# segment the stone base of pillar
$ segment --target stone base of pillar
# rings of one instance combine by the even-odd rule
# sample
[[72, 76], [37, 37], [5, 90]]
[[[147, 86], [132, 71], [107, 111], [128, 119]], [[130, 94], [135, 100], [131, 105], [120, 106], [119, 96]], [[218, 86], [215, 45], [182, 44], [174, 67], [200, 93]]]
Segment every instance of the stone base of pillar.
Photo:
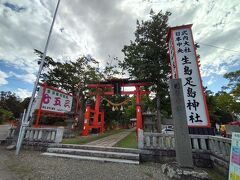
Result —
[[64, 132], [63, 137], [66, 138], [74, 138], [75, 136], [73, 129], [74, 120], [72, 119], [68, 119], [64, 121], [67, 123], [67, 126], [64, 130]]
[[176, 179], [183, 180], [181, 179], [188, 180], [210, 180], [210, 178], [207, 172], [201, 169], [196, 167], [192, 168], [183, 168], [179, 166], [176, 162], [170, 162], [172, 163], [163, 164], [161, 167], [162, 171], [165, 175], [171, 179]]

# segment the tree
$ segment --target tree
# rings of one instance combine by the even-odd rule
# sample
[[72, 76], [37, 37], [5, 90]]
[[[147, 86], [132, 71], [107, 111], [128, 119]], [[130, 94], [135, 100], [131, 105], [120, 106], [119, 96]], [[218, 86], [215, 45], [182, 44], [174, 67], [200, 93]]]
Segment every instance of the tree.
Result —
[[26, 98], [20, 103], [22, 107], [22, 108], [27, 110], [31, 97], [28, 97]]
[[92, 64], [97, 64], [98, 62], [92, 58], [90, 57], [84, 57], [84, 56], [79, 58], [74, 62], [62, 63], [58, 62], [54, 67], [54, 68], [44, 75], [46, 78], [46, 82], [50, 85], [52, 86], [61, 88], [65, 90], [70, 93], [72, 93], [76, 95], [77, 92], [81, 92], [83, 93], [86, 89], [86, 84], [93, 81], [99, 81], [99, 76], [98, 72], [95, 67], [94, 68]]
[[228, 79], [229, 81], [228, 85], [226, 85], [228, 86], [223, 88], [227, 89], [230, 89], [230, 93], [232, 93], [235, 97], [236, 99], [240, 100], [240, 70], [237, 70], [237, 71], [224, 74], [224, 78]]
[[21, 99], [18, 97], [13, 93], [9, 91], [7, 92], [1, 91], [0, 96], [0, 108], [4, 109], [4, 110], [12, 112], [13, 118], [19, 118], [21, 114], [23, 111], [23, 107], [21, 105]]
[[211, 90], [207, 90], [207, 86], [205, 89], [206, 101], [208, 109], [209, 115], [212, 125], [215, 125], [216, 122], [220, 122], [219, 121], [218, 115], [217, 117], [215, 113], [216, 113], [217, 106], [216, 105], [216, 99], [213, 92]]
[[[64, 90], [69, 93], [71, 93], [79, 98], [79, 119], [82, 126], [84, 114], [84, 110], [86, 99], [86, 92], [87, 88], [86, 85], [91, 82], [95, 82], [99, 81], [101, 77], [102, 77], [100, 72], [98, 70], [98, 62], [93, 58], [89, 56], [83, 56], [81, 57], [80, 57], [74, 61], [67, 62], [63, 63], [54, 61], [51, 57], [46, 57], [45, 62], [45, 67], [49, 69], [45, 69], [41, 77], [42, 77], [42, 81], [47, 82], [48, 85]], [[35, 53], [40, 57], [42, 56], [42, 52], [35, 50]]]
[[225, 124], [231, 121], [232, 121], [232, 117], [230, 113], [226, 111], [227, 110], [218, 105], [216, 101], [217, 96], [215, 95], [214, 94], [211, 90], [207, 90], [207, 88], [205, 88], [206, 101], [208, 108], [208, 110], [212, 126], [215, 127], [215, 124]]
[[100, 110], [105, 112], [104, 122], [105, 126], [110, 127], [110, 128], [114, 126], [119, 125], [124, 126], [128, 124], [129, 119], [126, 119], [125, 116], [126, 110], [128, 106], [131, 103], [127, 102], [126, 103], [128, 104], [123, 103], [122, 106], [125, 109], [121, 110], [121, 106], [112, 106], [112, 104], [108, 102], [117, 103], [121, 103], [125, 101], [130, 97], [126, 96], [123, 96], [113, 95], [115, 96], [110, 96], [103, 98], [101, 104], [101, 106]]
[[218, 108], [219, 106], [219, 109], [223, 110], [228, 113], [231, 114], [231, 118], [232, 117], [230, 121], [235, 120], [238, 113], [239, 115], [240, 111], [240, 102], [237, 102], [234, 97], [230, 94], [225, 92], [218, 92], [216, 95], [216, 104]]
[[208, 106], [208, 110], [212, 125], [215, 126], [216, 123], [221, 124], [225, 124], [227, 123], [235, 120], [237, 116], [240, 112], [240, 103], [235, 100], [233, 96], [228, 93], [221, 91], [215, 94], [211, 91], [206, 89], [205, 87], [206, 101]]
[[[111, 65], [108, 61], [105, 67], [102, 72], [101, 76], [103, 77], [100, 77], [104, 80], [115, 79], [117, 79], [117, 76], [121, 74], [119, 71], [118, 67], [116, 66], [118, 65]], [[114, 60], [118, 60], [118, 58], [114, 58]]]
[[2, 108], [0, 108], [0, 124], [1, 124], [6, 121], [8, 120], [13, 116], [12, 112], [6, 110]]
[[[122, 126], [127, 127], [130, 123], [130, 119], [135, 118], [136, 116], [136, 98], [135, 96], [129, 97], [127, 95], [123, 96], [116, 95], [114, 96], [107, 97], [108, 101], [104, 98], [102, 104], [101, 104], [105, 112], [105, 124], [109, 127], [116, 123]], [[148, 96], [144, 96], [141, 98], [141, 102], [143, 103], [142, 109], [143, 111], [149, 109], [150, 105], [149, 99]], [[121, 103], [123, 104], [120, 106], [115, 106], [115, 110], [113, 112], [113, 107], [109, 101], [110, 101], [113, 103]], [[124, 108], [122, 109], [121, 110], [121, 106]]]
[[166, 40], [167, 36], [168, 28], [168, 19], [171, 14], [170, 12], [163, 13], [162, 11], [156, 14], [151, 10], [150, 15], [150, 20], [142, 21], [141, 22], [137, 21], [137, 28], [135, 32], [135, 40], [130, 42], [130, 45], [125, 45], [122, 51], [125, 56], [124, 61], [119, 63], [121, 67], [129, 72], [130, 76], [134, 77], [138, 79], [148, 81], [153, 83], [152, 89], [155, 93], [156, 91], [157, 105], [158, 118], [160, 121], [160, 102], [161, 104], [161, 110], [165, 110], [168, 113], [170, 108], [169, 105], [169, 99], [168, 82], [170, 75], [170, 63], [168, 57], [168, 48]]

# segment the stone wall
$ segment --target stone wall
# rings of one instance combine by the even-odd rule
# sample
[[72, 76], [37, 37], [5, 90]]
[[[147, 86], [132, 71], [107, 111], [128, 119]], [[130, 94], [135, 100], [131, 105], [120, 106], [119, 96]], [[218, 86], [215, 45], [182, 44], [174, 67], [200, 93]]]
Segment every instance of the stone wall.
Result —
[[[24, 132], [23, 144], [28, 145], [42, 146], [46, 146], [50, 143], [59, 143], [62, 141], [64, 129], [63, 127], [55, 128], [37, 128], [27, 127], [25, 133]], [[14, 141], [14, 139], [16, 128], [10, 128], [9, 131], [7, 138], [7, 142], [10, 143], [13, 141]]]
[[[190, 135], [192, 148], [194, 165], [200, 167], [211, 168], [215, 168], [224, 174], [228, 173], [230, 153], [231, 143], [231, 139], [220, 137], [205, 135]], [[174, 136], [172, 135], [156, 133], [152, 133], [144, 132], [141, 129], [139, 132], [138, 138], [141, 160], [144, 161], [160, 162], [162, 163], [171, 161], [175, 161], [175, 143]]]

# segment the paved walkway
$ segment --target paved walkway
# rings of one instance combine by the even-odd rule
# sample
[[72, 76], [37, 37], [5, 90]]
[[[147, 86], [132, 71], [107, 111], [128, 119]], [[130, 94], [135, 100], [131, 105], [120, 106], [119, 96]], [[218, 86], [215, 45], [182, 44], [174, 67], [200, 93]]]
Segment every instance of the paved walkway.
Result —
[[122, 132], [112, 135], [108, 136], [104, 138], [98, 139], [100, 140], [93, 141], [87, 144], [87, 145], [100, 146], [107, 147], [111, 147], [113, 146], [118, 142], [127, 136], [132, 132], [135, 131], [135, 127], [134, 129], [127, 129]]

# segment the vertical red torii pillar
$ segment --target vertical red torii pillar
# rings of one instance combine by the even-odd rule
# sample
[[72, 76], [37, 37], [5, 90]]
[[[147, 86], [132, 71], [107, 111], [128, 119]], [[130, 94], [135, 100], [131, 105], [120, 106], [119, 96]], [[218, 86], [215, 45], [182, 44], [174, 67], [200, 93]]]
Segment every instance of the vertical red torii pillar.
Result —
[[140, 129], [142, 129], [142, 119], [141, 104], [141, 97], [140, 88], [139, 86], [135, 86], [136, 90], [136, 111], [137, 127], [137, 131]]
[[94, 115], [93, 125], [94, 127], [98, 127], [99, 112], [100, 106], [101, 97], [98, 93], [96, 96], [95, 108]]
[[90, 116], [91, 106], [90, 102], [87, 102], [86, 105], [86, 109], [84, 119], [84, 123], [82, 135], [84, 136], [88, 136], [89, 132], [89, 126]]
[[[101, 96], [100, 94], [96, 94], [96, 98], [95, 107], [94, 109], [91, 109], [91, 104], [89, 100], [86, 104], [86, 109], [84, 119], [84, 123], [82, 135], [84, 136], [88, 136], [89, 132], [89, 130], [93, 128], [95, 129], [99, 129], [102, 134], [104, 131], [104, 112], [100, 112], [100, 108]], [[91, 113], [93, 113], [93, 122], [91, 125], [90, 123]], [[100, 116], [100, 123], [99, 120], [99, 114]]]

